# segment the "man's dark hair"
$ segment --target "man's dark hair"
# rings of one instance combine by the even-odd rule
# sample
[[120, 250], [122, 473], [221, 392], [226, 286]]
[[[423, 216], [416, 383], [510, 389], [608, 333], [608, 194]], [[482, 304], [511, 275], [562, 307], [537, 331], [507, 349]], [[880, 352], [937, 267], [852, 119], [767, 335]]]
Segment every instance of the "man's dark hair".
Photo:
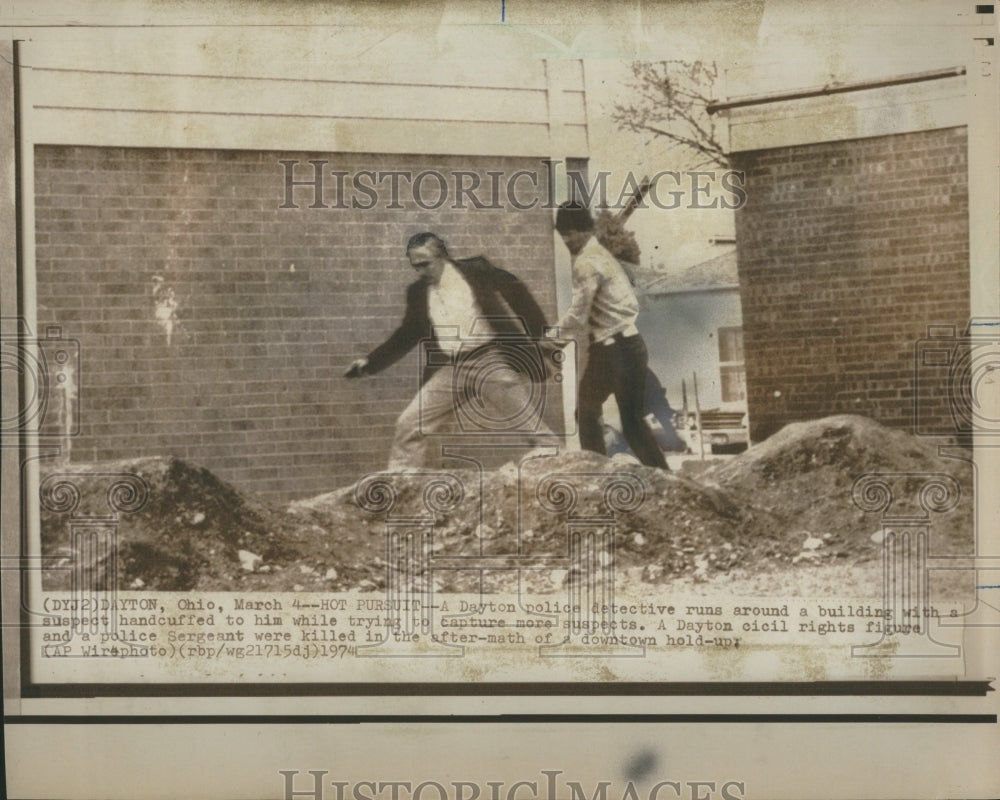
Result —
[[413, 235], [407, 242], [406, 249], [407, 254], [414, 248], [430, 244], [435, 248], [435, 252], [441, 257], [446, 258], [449, 256], [445, 242], [440, 237], [431, 232], [424, 232]]
[[585, 232], [594, 230], [594, 223], [588, 208], [575, 201], [569, 201], [561, 204], [557, 211], [555, 227], [558, 232], [581, 231]]

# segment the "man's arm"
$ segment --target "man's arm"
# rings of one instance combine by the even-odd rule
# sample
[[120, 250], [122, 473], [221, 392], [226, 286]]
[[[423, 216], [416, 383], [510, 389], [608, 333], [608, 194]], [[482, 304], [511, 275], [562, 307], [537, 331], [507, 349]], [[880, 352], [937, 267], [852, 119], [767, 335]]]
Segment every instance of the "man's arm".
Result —
[[366, 358], [355, 360], [345, 374], [346, 377], [358, 377], [379, 372], [392, 365], [413, 348], [422, 336], [427, 335], [428, 331], [422, 330], [426, 325], [422, 324], [424, 317], [420, 312], [420, 286], [412, 283], [407, 292], [406, 308], [402, 322], [387, 340], [373, 350]]
[[579, 332], [585, 332], [589, 326], [590, 309], [595, 295], [600, 285], [600, 275], [587, 258], [578, 258], [572, 268], [572, 284], [573, 288], [570, 306], [557, 324], [557, 328], [568, 333]]
[[499, 290], [501, 295], [515, 314], [523, 319], [531, 336], [537, 338], [542, 337], [547, 323], [544, 313], [527, 286], [511, 273], [503, 272], [504, 277], [499, 282]]

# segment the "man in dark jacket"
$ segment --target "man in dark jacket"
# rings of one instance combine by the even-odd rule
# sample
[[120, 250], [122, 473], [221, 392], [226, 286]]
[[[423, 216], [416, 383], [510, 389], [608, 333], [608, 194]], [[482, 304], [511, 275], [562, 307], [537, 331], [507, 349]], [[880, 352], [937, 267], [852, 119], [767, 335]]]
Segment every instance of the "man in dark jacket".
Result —
[[405, 315], [399, 327], [366, 357], [354, 361], [345, 375], [352, 378], [376, 373], [396, 362], [420, 342], [425, 342], [420, 390], [397, 422], [388, 468], [427, 467], [432, 455], [429, 438], [457, 418], [477, 433], [526, 434], [532, 444], [537, 436], [552, 435], [539, 416], [544, 405], [545, 373], [536, 343], [545, 333], [545, 316], [528, 289], [514, 275], [496, 267], [481, 257], [452, 260], [443, 241], [432, 232], [414, 235], [407, 244], [407, 257], [420, 278], [407, 288]]

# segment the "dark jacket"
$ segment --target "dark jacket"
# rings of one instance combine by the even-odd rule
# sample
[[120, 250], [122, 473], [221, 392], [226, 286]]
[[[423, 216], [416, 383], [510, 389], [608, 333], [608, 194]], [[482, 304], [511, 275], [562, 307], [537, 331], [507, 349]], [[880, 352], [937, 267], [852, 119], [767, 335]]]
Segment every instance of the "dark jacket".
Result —
[[[531, 338], [542, 339], [546, 322], [544, 314], [526, 286], [512, 274], [494, 266], [481, 256], [452, 262], [468, 283], [482, 312], [498, 335], [503, 336], [521, 333], [526, 329]], [[431, 339], [434, 334], [428, 312], [428, 282], [420, 278], [407, 288], [405, 313], [400, 325], [387, 340], [369, 354], [365, 372], [370, 374], [379, 372], [397, 361], [422, 340]], [[437, 367], [425, 364], [422, 370], [422, 380], [426, 381]], [[429, 346], [437, 350], [435, 339]]]

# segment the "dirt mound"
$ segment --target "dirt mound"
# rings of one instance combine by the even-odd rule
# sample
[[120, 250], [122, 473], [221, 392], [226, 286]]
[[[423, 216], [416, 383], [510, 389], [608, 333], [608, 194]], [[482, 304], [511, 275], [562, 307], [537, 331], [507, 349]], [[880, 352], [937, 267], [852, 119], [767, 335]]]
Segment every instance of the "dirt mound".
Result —
[[[873, 536], [880, 527], [881, 514], [865, 509], [851, 498], [855, 480], [871, 473], [892, 473], [898, 476], [889, 481], [893, 495], [892, 515], [924, 514], [919, 502], [921, 489], [930, 474], [943, 474], [954, 478], [961, 496], [953, 511], [932, 516], [931, 550], [939, 554], [971, 553], [974, 511], [972, 467], [965, 459], [938, 455], [939, 445], [881, 425], [865, 417], [842, 415], [792, 424], [742, 454], [701, 473], [702, 481], [714, 483], [737, 500], [749, 515], [748, 528], [757, 539], [757, 552], [782, 559], [836, 557], [857, 561], [881, 555]], [[823, 542], [810, 548], [802, 547], [809, 539]], [[959, 455], [958, 447], [949, 449]]]
[[328, 591], [384, 589], [388, 565], [426, 575], [428, 559], [434, 559], [433, 581], [439, 590], [560, 590], [571, 573], [608, 564], [613, 543], [616, 574], [630, 581], [661, 583], [683, 577], [703, 581], [737, 566], [748, 569], [792, 563], [860, 563], [881, 556], [873, 534], [881, 527], [879, 514], [861, 509], [851, 499], [855, 479], [870, 472], [905, 473], [895, 490], [901, 498], [916, 498], [928, 472], [952, 475], [962, 491], [957, 509], [933, 519], [932, 553], [969, 553], [972, 548], [972, 475], [967, 462], [938, 456], [935, 446], [861, 417], [840, 416], [789, 426], [747, 452], [691, 478], [589, 453], [543, 454], [540, 450], [496, 471], [375, 473], [351, 486], [279, 508], [255, 501], [204, 469], [173, 458], [149, 458], [71, 467], [43, 477], [42, 490], [51, 498], [42, 514], [43, 555], [55, 557], [57, 569], [45, 573], [47, 588], [68, 588], [71, 577], [67, 567], [80, 557], [100, 581], [111, 580], [106, 556], [76, 551], [69, 535], [70, 507], [53, 501], [59, 481], [77, 486], [76, 514], [109, 514], [109, 474], [137, 475], [148, 487], [148, 499], [119, 515], [118, 587], [167, 590]]
[[[435, 572], [440, 589], [478, 590], [518, 576], [515, 566], [533, 561], [541, 568], [521, 571], [529, 587], [541, 591], [561, 588], [574, 563], [569, 556], [571, 526], [596, 560], [606, 559], [612, 538], [616, 548], [616, 566], [636, 579], [663, 581], [675, 576], [727, 569], [743, 556], [740, 533], [744, 519], [737, 505], [715, 488], [700, 486], [689, 479], [587, 453], [530, 458], [489, 473], [476, 471], [376, 473], [350, 487], [277, 508], [252, 500], [204, 469], [173, 458], [154, 458], [76, 466], [49, 477], [76, 485], [80, 498], [75, 514], [107, 514], [108, 474], [129, 474], [141, 478], [148, 488], [148, 499], [136, 510], [118, 515], [118, 587], [169, 590], [309, 590], [378, 589], [385, 586], [388, 522], [407, 521], [406, 530], [433, 530], [433, 557], [463, 560]], [[75, 551], [69, 537], [69, 512], [44, 511], [42, 517], [43, 553], [59, 558], [61, 569], [46, 573], [47, 588], [68, 588], [71, 577], [67, 568], [74, 558], [91, 558], [86, 569], [99, 573], [99, 582], [110, 580], [108, 560]]]
[[718, 483], [729, 486], [751, 486], [798, 478], [828, 468], [845, 480], [853, 480], [853, 476], [879, 471], [927, 471], [941, 466], [936, 445], [903, 432], [885, 427], [868, 418], [854, 415], [838, 415], [811, 421], [789, 424], [769, 438], [746, 451], [738, 457], [714, 467], [710, 474]]
[[556, 456], [530, 457], [493, 472], [382, 473], [365, 478], [351, 489], [291, 505], [290, 512], [326, 529], [339, 529], [338, 540], [355, 544], [359, 536], [356, 514], [360, 511], [365, 532], [360, 537], [371, 546], [371, 560], [382, 565], [387, 548], [385, 519], [423, 520], [418, 525], [433, 523], [432, 555], [458, 561], [434, 572], [439, 589], [468, 591], [501, 584], [518, 564], [534, 560], [540, 570], [522, 569], [521, 578], [533, 590], [560, 589], [569, 571], [580, 566], [572, 557], [571, 530], [581, 536], [581, 547], [594, 547], [594, 558], [604, 559], [613, 539], [617, 570], [648, 581], [662, 581], [678, 574], [730, 568], [742, 555], [739, 533], [743, 519], [737, 505], [719, 491], [661, 471], [615, 461], [590, 453], [570, 453]]
[[[241, 552], [258, 554], [265, 560], [282, 561], [293, 555], [296, 531], [284, 513], [246, 496], [207, 470], [172, 457], [154, 457], [65, 467], [43, 475], [41, 529], [43, 555], [55, 557], [64, 568], [74, 558], [86, 558], [86, 567], [103, 586], [112, 567], [117, 569], [119, 587], [174, 590], [235, 588], [242, 580]], [[85, 548], [81, 553], [70, 537], [70, 516], [112, 516], [109, 489], [121, 475], [134, 476], [142, 481], [119, 483], [117, 565], [108, 561], [106, 554]], [[46, 572], [47, 588], [68, 588], [72, 577], [65, 568]], [[62, 502], [75, 493], [77, 502], [71, 507]]]

